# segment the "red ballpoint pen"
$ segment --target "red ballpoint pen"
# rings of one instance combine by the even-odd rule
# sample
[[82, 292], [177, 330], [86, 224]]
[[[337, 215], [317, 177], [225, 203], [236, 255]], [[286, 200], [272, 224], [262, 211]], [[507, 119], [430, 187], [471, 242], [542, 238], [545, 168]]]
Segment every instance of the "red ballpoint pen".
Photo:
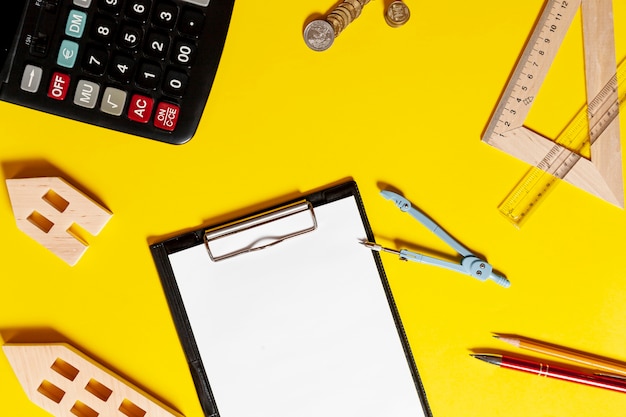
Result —
[[472, 356], [485, 362], [498, 366], [525, 372], [541, 376], [553, 378], [616, 391], [626, 393], [626, 381], [611, 377], [585, 373], [575, 369], [518, 358], [500, 355], [490, 354], [472, 354]]

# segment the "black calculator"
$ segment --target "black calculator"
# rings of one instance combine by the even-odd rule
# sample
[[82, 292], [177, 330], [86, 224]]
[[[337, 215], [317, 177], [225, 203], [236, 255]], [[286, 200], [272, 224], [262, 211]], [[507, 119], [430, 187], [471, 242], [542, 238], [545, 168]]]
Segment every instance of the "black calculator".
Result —
[[196, 131], [214, 80], [227, 36], [234, 0], [4, 0], [0, 17], [0, 99], [9, 102], [95, 125], [171, 144], [181, 144], [189, 140]]

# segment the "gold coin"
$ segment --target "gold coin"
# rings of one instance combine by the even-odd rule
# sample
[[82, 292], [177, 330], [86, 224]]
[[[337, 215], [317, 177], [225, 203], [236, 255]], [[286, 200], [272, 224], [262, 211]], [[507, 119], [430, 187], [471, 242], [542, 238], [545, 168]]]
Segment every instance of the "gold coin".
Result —
[[338, 13], [335, 9], [329, 13], [327, 19], [330, 18], [337, 20], [339, 24], [340, 32], [344, 30], [347, 25], [347, 23], [343, 15]]
[[339, 35], [343, 29], [340, 22], [336, 16], [334, 15], [329, 15], [326, 19], [331, 25], [333, 28], [335, 35], [335, 37]]
[[345, 0], [345, 2], [351, 4], [354, 9], [355, 9], [356, 13], [356, 17], [360, 16], [360, 15], [362, 11], [362, 4], [358, 1], [360, 0]]
[[357, 15], [356, 10], [353, 6], [353, 5], [346, 1], [345, 1], [338, 7], [340, 7], [348, 11], [352, 20], [356, 19], [357, 16], [358, 18], [358, 13]]
[[333, 10], [329, 15], [329, 17], [331, 16], [338, 21], [338, 22], [340, 26], [340, 32], [344, 30], [346, 28], [347, 24], [347, 23], [344, 16], [336, 11], [337, 10]]
[[349, 11], [345, 9], [340, 5], [340, 6], [335, 9], [336, 12], [343, 17], [345, 24], [344, 28], [348, 26], [352, 21], [352, 17]]
[[410, 12], [408, 8], [404, 2], [399, 0], [391, 3], [388, 7], [385, 14], [385, 19], [388, 25], [392, 27], [398, 27], [403, 25], [409, 20], [410, 16]]

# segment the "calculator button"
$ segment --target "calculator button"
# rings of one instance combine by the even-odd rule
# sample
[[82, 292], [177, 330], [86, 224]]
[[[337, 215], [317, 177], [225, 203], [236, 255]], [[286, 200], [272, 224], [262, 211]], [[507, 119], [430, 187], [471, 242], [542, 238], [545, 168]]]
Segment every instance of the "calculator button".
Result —
[[127, 84], [132, 78], [133, 72], [135, 65], [135, 60], [128, 56], [124, 55], [116, 55], [112, 58], [111, 65], [109, 71], [111, 78], [121, 83]]
[[32, 65], [26, 65], [22, 77], [20, 87], [22, 90], [33, 93], [37, 92], [39, 88], [41, 81], [43, 72], [41, 67], [39, 67]]
[[63, 40], [57, 57], [57, 65], [67, 68], [73, 68], [75, 64], [79, 49], [79, 45], [75, 42], [67, 40]]
[[106, 68], [108, 57], [108, 52], [104, 49], [92, 47], [88, 47], [83, 58], [83, 68], [87, 71], [91, 73], [96, 75], [100, 75], [104, 74]]
[[185, 73], [178, 71], [174, 70], [170, 70], [166, 72], [164, 79], [163, 91], [167, 94], [179, 97], [181, 97], [184, 93], [188, 83], [188, 77]]
[[197, 47], [195, 43], [183, 40], [178, 40], [180, 41], [176, 42], [172, 51], [171, 58], [172, 61], [181, 65], [190, 66], [194, 60]]
[[152, 98], [144, 96], [137, 94], [132, 96], [128, 112], [128, 118], [133, 121], [141, 123], [148, 123], [150, 118], [154, 102]]
[[172, 29], [175, 25], [178, 14], [178, 8], [174, 4], [163, 2], [159, 2], [155, 7], [152, 20], [155, 25], [167, 29]]
[[156, 109], [154, 121], [154, 126], [160, 129], [168, 131], [172, 131], [175, 129], [179, 116], [179, 112], [180, 108], [177, 105], [165, 102], [160, 102]]
[[101, 9], [107, 11], [111, 13], [117, 14], [121, 11], [122, 3], [123, 0], [99, 0], [98, 5]]
[[73, 4], [80, 7], [87, 8], [91, 5], [91, 0], [73, 0]]
[[168, 52], [170, 41], [170, 37], [166, 35], [156, 32], [150, 32], [147, 37], [145, 48], [147, 54], [157, 58], [164, 58]]
[[55, 72], [53, 75], [49, 85], [48, 93], [47, 94], [50, 98], [61, 101], [65, 99], [70, 83], [70, 76], [63, 73]]
[[142, 29], [132, 26], [125, 26], [121, 28], [119, 40], [121, 46], [128, 49], [133, 49], [137, 48], [141, 41], [143, 34]]
[[161, 79], [162, 73], [161, 67], [157, 64], [149, 62], [145, 62], [140, 64], [137, 75], [136, 81], [139, 86], [146, 89], [155, 89], [159, 84]]
[[102, 16], [98, 16], [94, 21], [92, 29], [92, 37], [96, 40], [107, 44], [111, 42], [113, 38], [115, 32], [116, 26], [116, 22], [111, 18], [106, 17]]
[[68, 17], [66, 24], [65, 31], [65, 35], [76, 38], [82, 38], [87, 18], [87, 14], [84, 12], [76, 10], [71, 10]]
[[104, 92], [100, 108], [101, 111], [108, 114], [116, 116], [120, 116], [122, 114], [126, 100], [127, 94], [125, 91], [111, 87], [107, 87]]
[[205, 18], [204, 14], [197, 10], [188, 8], [183, 11], [178, 26], [179, 31], [183, 34], [196, 37], [200, 34]]
[[74, 97], [74, 104], [83, 107], [91, 109], [95, 108], [100, 88], [99, 84], [85, 80], [79, 80]]
[[144, 22], [146, 21], [149, 15], [151, 3], [151, 0], [130, 0], [127, 5], [126, 10], [126, 15], [131, 18]]

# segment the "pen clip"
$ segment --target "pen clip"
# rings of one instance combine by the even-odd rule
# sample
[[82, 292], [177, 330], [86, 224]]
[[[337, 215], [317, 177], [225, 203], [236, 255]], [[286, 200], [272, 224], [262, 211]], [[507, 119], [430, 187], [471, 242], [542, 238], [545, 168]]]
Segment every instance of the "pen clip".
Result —
[[277, 244], [289, 239], [317, 229], [317, 222], [313, 208], [309, 201], [301, 201], [254, 216], [205, 231], [204, 236], [204, 242], [208, 253], [211, 260], [216, 262], [242, 254], [266, 248]]

